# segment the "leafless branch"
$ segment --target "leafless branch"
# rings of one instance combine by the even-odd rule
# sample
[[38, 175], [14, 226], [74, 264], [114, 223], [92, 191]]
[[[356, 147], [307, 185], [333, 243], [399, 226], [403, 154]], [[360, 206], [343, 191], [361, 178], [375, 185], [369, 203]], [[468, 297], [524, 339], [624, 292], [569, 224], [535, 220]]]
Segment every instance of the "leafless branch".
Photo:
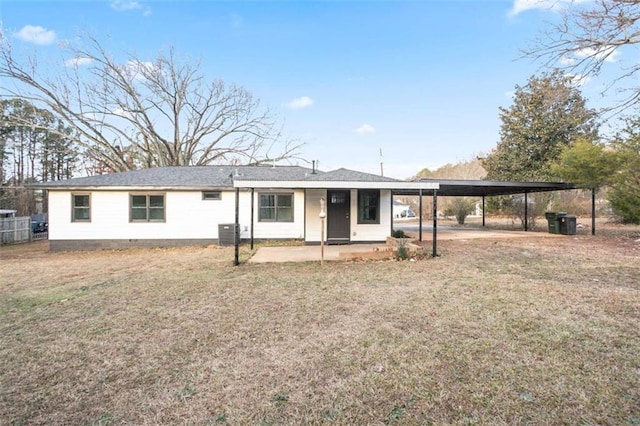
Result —
[[568, 73], [583, 76], [598, 76], [605, 66], [611, 70], [616, 64], [618, 71], [605, 86], [603, 94], [613, 91], [623, 96], [611, 109], [619, 111], [638, 104], [640, 87], [627, 85], [640, 72], [640, 62], [636, 61], [637, 51], [633, 56], [632, 62], [628, 63], [621, 58], [621, 53], [640, 44], [640, 0], [595, 0], [587, 3], [574, 2], [567, 8], [561, 11], [561, 20], [557, 23], [549, 23], [547, 28], [534, 42], [532, 47], [523, 51], [524, 56], [540, 62], [546, 67], [559, 68]]
[[[153, 62], [146, 62], [132, 54], [127, 54], [125, 62], [118, 60], [105, 50], [98, 40], [90, 36], [84, 36], [81, 45], [66, 44], [62, 47], [64, 54], [72, 58], [71, 66], [61, 67], [56, 74], [41, 74], [37, 58], [31, 57], [21, 62], [7, 39], [0, 39], [0, 77], [14, 82], [14, 88], [4, 87], [0, 96], [22, 98], [51, 110], [76, 131], [75, 142], [116, 172], [133, 168], [172, 165], [203, 165], [226, 161], [254, 163], [284, 160], [296, 156], [300, 143], [282, 139], [281, 132], [275, 130], [276, 119], [268, 109], [262, 108], [259, 101], [243, 88], [227, 84], [220, 80], [207, 81], [201, 73], [199, 62], [180, 62], [171, 48], [167, 54], [160, 53]], [[276, 155], [272, 154], [276, 147], [280, 149]]]

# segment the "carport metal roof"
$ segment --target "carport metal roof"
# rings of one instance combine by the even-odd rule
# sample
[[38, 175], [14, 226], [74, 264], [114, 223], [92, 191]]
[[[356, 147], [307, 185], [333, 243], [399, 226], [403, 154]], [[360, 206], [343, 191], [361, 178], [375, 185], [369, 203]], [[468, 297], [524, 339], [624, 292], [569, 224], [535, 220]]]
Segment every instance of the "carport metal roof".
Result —
[[[459, 180], [437, 179], [421, 179], [416, 182], [428, 182], [440, 184], [437, 192], [437, 196], [490, 196], [541, 192], [558, 191], [576, 189], [575, 185], [570, 183], [556, 182], [514, 182], [482, 180]], [[419, 191], [407, 189], [399, 189], [393, 191], [394, 195], [419, 195]], [[430, 193], [423, 191], [423, 195], [430, 195]]]
[[[481, 180], [458, 180], [436, 179], [420, 179], [416, 182], [439, 184], [439, 189], [425, 192], [421, 189], [397, 189], [392, 191], [394, 195], [405, 195], [410, 196], [423, 195], [428, 196], [433, 194], [433, 208], [434, 212], [433, 223], [433, 246], [432, 255], [436, 257], [437, 249], [437, 208], [437, 196], [467, 196], [482, 197], [483, 207], [483, 226], [485, 225], [484, 206], [484, 196], [492, 196], [516, 194], [524, 194], [525, 198], [524, 230], [528, 231], [527, 218], [527, 194], [531, 193], [570, 190], [576, 189], [575, 184], [559, 182], [516, 182]], [[595, 234], [595, 190], [592, 190], [592, 233]], [[419, 214], [419, 239], [422, 240], [422, 213]], [[422, 212], [422, 198], [420, 198], [420, 211]]]

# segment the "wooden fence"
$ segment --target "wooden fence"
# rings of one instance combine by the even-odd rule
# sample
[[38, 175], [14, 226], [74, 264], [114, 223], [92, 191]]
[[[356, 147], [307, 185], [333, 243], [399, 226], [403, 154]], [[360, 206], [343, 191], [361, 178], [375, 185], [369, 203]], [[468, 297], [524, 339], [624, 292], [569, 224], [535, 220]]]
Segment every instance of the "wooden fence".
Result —
[[0, 218], [0, 242], [2, 245], [19, 243], [31, 241], [33, 239], [31, 233], [31, 217], [17, 217], [15, 218]]

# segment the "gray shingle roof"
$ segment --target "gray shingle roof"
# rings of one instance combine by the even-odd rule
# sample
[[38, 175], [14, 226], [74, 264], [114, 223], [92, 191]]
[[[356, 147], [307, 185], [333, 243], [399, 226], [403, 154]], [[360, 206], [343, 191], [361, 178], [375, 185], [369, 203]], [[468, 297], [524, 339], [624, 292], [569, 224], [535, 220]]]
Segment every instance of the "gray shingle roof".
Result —
[[361, 172], [342, 168], [331, 171], [308, 176], [305, 180], [318, 181], [324, 181], [357, 182], [398, 182], [397, 179]]
[[54, 189], [76, 188], [141, 187], [186, 188], [232, 188], [234, 180], [288, 182], [297, 181], [384, 182], [398, 182], [397, 180], [361, 172], [341, 168], [330, 172], [317, 171], [313, 174], [311, 169], [298, 166], [173, 166], [144, 169], [111, 174], [82, 177], [59, 181], [34, 184], [34, 188]]
[[147, 186], [230, 186], [233, 182], [228, 178], [229, 172], [225, 174], [223, 170], [217, 170], [210, 167], [161, 167], [101, 175], [75, 178], [60, 181], [43, 183], [38, 186], [45, 187], [98, 187]]
[[229, 167], [233, 170], [234, 176], [234, 180], [276, 181], [292, 181], [305, 180], [308, 176], [312, 175], [312, 169], [296, 166], [278, 166], [274, 167], [270, 166], [242, 166], [240, 167]]

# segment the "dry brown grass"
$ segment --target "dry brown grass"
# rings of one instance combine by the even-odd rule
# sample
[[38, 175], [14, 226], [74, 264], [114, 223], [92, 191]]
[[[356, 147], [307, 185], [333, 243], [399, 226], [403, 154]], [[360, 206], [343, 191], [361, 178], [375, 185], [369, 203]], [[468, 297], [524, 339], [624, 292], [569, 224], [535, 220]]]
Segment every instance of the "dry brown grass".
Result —
[[0, 360], [0, 423], [11, 424], [364, 424], [564, 424], [568, 423], [640, 424], [640, 244], [630, 237], [574, 237], [549, 239], [456, 241], [440, 242], [442, 257], [415, 262], [362, 262], [247, 265], [232, 267], [232, 249], [170, 249], [47, 254], [42, 244], [0, 248]]

